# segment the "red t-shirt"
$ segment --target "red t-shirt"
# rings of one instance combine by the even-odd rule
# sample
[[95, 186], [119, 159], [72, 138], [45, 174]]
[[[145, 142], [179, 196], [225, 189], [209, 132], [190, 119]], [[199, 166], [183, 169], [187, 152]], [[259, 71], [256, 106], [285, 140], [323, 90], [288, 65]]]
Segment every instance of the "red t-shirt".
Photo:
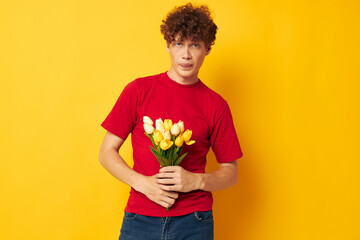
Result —
[[[148, 116], [154, 121], [159, 118], [170, 119], [175, 123], [180, 120], [184, 122], [185, 128], [192, 130], [192, 138], [196, 143], [189, 146], [184, 144], [183, 153], [189, 152], [180, 165], [188, 171], [199, 173], [205, 173], [206, 156], [211, 146], [219, 163], [225, 163], [239, 159], [243, 155], [239, 143], [228, 104], [221, 96], [206, 86], [201, 80], [191, 85], [182, 85], [169, 78], [166, 72], [156, 75], [137, 79], [131, 82], [125, 87], [110, 113], [102, 124], [106, 130], [125, 140], [131, 132], [133, 152], [134, 170], [146, 176], [151, 176], [159, 173], [160, 165], [150, 149], [151, 141], [144, 133], [143, 122], [143, 116]], [[153, 202], [141, 193], [131, 189], [130, 196], [125, 211], [143, 215], [161, 217], [185, 215], [197, 211], [208, 211], [212, 209], [213, 200], [211, 192], [199, 190], [180, 194], [174, 205], [168, 211], [163, 207]]]

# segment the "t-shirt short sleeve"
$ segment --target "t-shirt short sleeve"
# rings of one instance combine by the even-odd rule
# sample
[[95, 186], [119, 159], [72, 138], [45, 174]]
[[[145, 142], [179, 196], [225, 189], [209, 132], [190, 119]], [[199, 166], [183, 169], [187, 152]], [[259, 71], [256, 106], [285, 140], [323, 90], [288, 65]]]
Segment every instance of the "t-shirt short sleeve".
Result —
[[217, 118], [210, 138], [210, 142], [212, 149], [215, 154], [216, 158], [219, 163], [224, 163], [234, 161], [242, 157], [243, 155], [234, 125], [230, 109], [227, 103], [224, 109]]
[[135, 80], [126, 86], [123, 90], [109, 114], [106, 118], [101, 125], [103, 128], [119, 137], [124, 140], [125, 140], [132, 131], [136, 123], [136, 108], [138, 100], [138, 94]]

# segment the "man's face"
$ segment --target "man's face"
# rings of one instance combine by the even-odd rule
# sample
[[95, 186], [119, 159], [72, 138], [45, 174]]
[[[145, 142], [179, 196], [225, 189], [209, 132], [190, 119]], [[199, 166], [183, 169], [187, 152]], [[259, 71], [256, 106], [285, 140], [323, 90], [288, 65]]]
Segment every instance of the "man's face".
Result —
[[198, 73], [206, 55], [209, 55], [210, 49], [206, 47], [203, 41], [194, 41], [186, 39], [182, 39], [177, 35], [174, 41], [167, 45], [167, 50], [170, 54], [172, 64], [171, 68], [169, 72], [170, 77], [177, 81], [190, 84], [197, 81], [198, 77]]

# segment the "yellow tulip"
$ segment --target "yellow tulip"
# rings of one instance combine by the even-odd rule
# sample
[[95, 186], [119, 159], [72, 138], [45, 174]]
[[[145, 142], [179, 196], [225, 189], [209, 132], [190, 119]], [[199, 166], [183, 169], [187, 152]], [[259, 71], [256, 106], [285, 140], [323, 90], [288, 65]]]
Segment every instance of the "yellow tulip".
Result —
[[193, 140], [185, 142], [187, 146], [188, 145], [191, 145], [195, 143], [195, 142], [196, 141]]
[[160, 143], [160, 147], [162, 150], [166, 150], [170, 148], [173, 144], [173, 143], [174, 142], [167, 139], [163, 139]]
[[175, 140], [175, 144], [177, 147], [181, 147], [183, 145], [184, 139], [182, 135], [178, 136]]
[[184, 141], [186, 142], [190, 140], [192, 135], [192, 131], [188, 129], [183, 133]]
[[163, 139], [163, 137], [160, 131], [159, 130], [155, 130], [154, 133], [153, 137], [154, 139], [155, 144], [158, 145]]
[[173, 124], [171, 119], [165, 119], [164, 122], [164, 128], [167, 130], [171, 130], [171, 128]]

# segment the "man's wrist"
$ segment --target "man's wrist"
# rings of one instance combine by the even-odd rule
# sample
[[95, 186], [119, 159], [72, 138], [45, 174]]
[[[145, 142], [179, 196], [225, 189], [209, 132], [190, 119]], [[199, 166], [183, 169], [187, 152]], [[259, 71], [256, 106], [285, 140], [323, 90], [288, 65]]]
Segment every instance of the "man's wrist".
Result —
[[131, 186], [133, 189], [139, 192], [143, 193], [143, 190], [144, 182], [146, 179], [146, 177], [144, 175], [136, 173], [132, 173], [134, 174], [133, 177], [133, 184]]
[[205, 182], [206, 174], [201, 173], [197, 173], [196, 175], [195, 173], [196, 179], [196, 184], [195, 188], [197, 188], [194, 190], [203, 190], [205, 186]]

